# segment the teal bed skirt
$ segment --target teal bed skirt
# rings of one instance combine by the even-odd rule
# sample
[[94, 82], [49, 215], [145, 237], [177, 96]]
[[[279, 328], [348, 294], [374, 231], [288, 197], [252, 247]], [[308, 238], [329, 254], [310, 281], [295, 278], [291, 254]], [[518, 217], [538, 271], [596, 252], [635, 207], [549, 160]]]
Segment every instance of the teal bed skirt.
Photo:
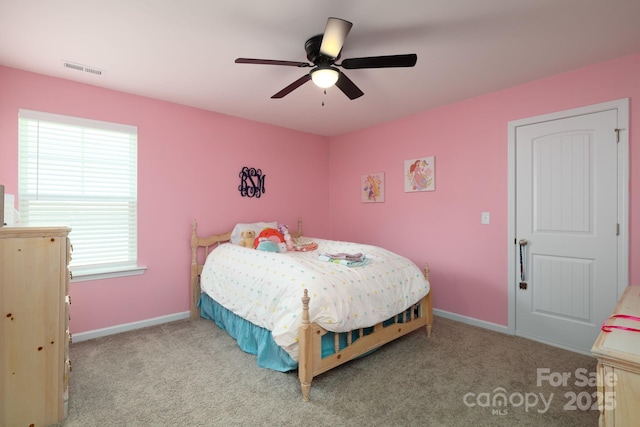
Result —
[[[201, 293], [198, 305], [200, 309], [202, 318], [212, 320], [222, 329], [235, 339], [241, 349], [246, 352], [257, 356], [257, 364], [261, 367], [283, 372], [291, 371], [297, 369], [298, 363], [291, 358], [288, 353], [276, 344], [270, 331], [254, 324], [236, 315], [219, 304], [205, 293]], [[335, 353], [335, 333], [329, 332], [322, 337], [322, 358]], [[355, 342], [361, 336], [358, 330], [339, 334], [339, 351], [347, 346], [348, 334], [351, 334], [351, 341]], [[397, 323], [404, 323], [401, 316], [399, 320], [394, 317], [382, 323], [384, 327]], [[373, 331], [373, 327], [362, 329], [362, 336], [366, 336]]]
[[198, 304], [201, 312], [201, 317], [212, 320], [222, 329], [227, 331], [229, 335], [235, 339], [242, 350], [248, 353], [256, 355], [258, 366], [278, 371], [285, 372], [297, 369], [298, 363], [291, 358], [288, 353], [276, 344], [269, 330], [259, 327], [228, 310], [209, 297], [206, 293], [202, 293]]

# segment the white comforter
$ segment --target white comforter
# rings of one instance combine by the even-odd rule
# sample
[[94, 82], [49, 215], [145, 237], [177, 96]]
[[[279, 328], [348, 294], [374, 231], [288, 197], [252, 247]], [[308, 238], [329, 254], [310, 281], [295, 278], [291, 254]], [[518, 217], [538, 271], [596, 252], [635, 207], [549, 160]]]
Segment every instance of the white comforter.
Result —
[[[270, 330], [276, 343], [284, 349], [294, 360], [298, 361], [298, 329], [301, 319], [303, 289], [308, 289], [310, 298], [310, 320], [330, 331], [344, 332], [363, 327], [368, 327], [385, 320], [406, 309], [428, 293], [429, 285], [421, 270], [410, 260], [379, 247], [347, 242], [311, 239], [320, 246], [315, 251], [278, 253], [259, 251], [227, 243], [220, 246], [209, 254], [201, 275], [201, 289], [217, 302], [237, 315], [259, 326]], [[366, 266], [353, 267], [320, 260], [319, 253], [362, 253], [372, 260]]]

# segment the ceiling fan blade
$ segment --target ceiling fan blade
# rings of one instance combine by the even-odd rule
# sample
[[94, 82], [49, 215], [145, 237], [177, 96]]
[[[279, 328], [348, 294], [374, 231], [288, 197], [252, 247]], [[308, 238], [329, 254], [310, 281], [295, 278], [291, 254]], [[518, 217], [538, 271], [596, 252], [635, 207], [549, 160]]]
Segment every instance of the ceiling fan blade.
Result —
[[335, 84], [349, 99], [353, 100], [365, 94], [344, 74], [345, 73], [340, 72], [340, 76]]
[[320, 54], [332, 58], [337, 58], [341, 51], [345, 40], [353, 24], [351, 22], [338, 18], [332, 17], [328, 18], [320, 48]]
[[282, 98], [308, 81], [311, 80], [311, 76], [309, 74], [305, 74], [304, 76], [297, 80], [292, 83], [271, 97], [273, 99], [277, 99]]
[[367, 57], [346, 59], [342, 61], [341, 66], [346, 69], [380, 68], [399, 67], [414, 67], [417, 61], [417, 54], [406, 54], [404, 55], [391, 55], [385, 56]]
[[303, 62], [290, 61], [276, 60], [258, 59], [246, 58], [237, 58], [234, 63], [249, 64], [276, 65], [288, 66], [305, 67], [309, 67], [310, 64]]

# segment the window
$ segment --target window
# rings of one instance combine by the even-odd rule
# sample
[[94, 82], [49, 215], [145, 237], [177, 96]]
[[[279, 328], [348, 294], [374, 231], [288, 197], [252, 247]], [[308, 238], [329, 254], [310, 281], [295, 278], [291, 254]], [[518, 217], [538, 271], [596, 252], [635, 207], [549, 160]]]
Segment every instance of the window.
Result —
[[26, 110], [19, 110], [19, 183], [18, 187], [20, 224], [34, 226], [54, 226], [65, 225], [72, 228], [70, 236], [73, 247], [73, 252], [70, 268], [75, 279], [108, 277], [125, 274], [138, 274], [143, 270], [137, 267], [137, 127]]

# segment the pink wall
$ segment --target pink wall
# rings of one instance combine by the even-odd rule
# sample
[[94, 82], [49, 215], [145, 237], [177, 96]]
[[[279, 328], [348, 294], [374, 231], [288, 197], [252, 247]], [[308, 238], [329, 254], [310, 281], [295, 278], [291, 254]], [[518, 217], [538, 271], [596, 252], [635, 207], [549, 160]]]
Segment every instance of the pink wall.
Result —
[[[313, 186], [314, 192], [309, 192], [310, 183], [328, 182], [328, 142], [325, 138], [169, 103], [34, 74], [0, 66], [0, 183], [5, 184], [7, 193], [17, 194], [17, 127], [18, 109], [22, 108], [134, 125], [138, 126], [139, 161], [138, 182], [139, 262], [148, 269], [140, 276], [72, 283], [71, 329], [74, 334], [187, 311], [189, 307], [190, 236], [192, 219], [197, 219], [202, 233], [226, 232], [237, 222], [250, 222], [258, 220], [275, 220], [296, 226], [298, 216], [304, 219], [308, 234], [328, 235], [328, 188]], [[237, 189], [239, 182], [238, 173], [243, 166], [260, 167], [266, 175], [266, 193], [259, 199], [241, 197]], [[304, 175], [304, 180], [290, 178]]]
[[[509, 121], [622, 98], [630, 98], [630, 283], [640, 284], [640, 264], [637, 260], [640, 249], [640, 163], [640, 135], [632, 130], [640, 128], [640, 113], [634, 108], [640, 97], [640, 53], [471, 99], [335, 138], [330, 141], [330, 201], [332, 238], [374, 243], [406, 255], [419, 265], [428, 261], [431, 265], [435, 308], [501, 325], [507, 325], [508, 301], [508, 252], [507, 125]], [[436, 191], [428, 193], [403, 193], [403, 160], [430, 155], [436, 156]], [[360, 204], [359, 181], [361, 174], [385, 171], [386, 191], [384, 204]], [[481, 225], [480, 219], [482, 211], [491, 212], [491, 225]]]
[[[640, 97], [640, 53], [483, 96], [328, 140], [324, 138], [187, 107], [43, 76], [0, 66], [0, 181], [9, 193], [17, 194], [17, 112], [23, 108], [137, 125], [139, 132], [139, 259], [148, 269], [142, 276], [72, 283], [72, 333], [83, 332], [186, 311], [189, 305], [188, 283], [190, 254], [188, 245], [191, 219], [198, 219], [202, 233], [223, 232], [235, 223], [266, 219], [294, 224], [300, 215], [305, 221], [307, 234], [378, 244], [407, 256], [418, 264], [431, 263], [435, 308], [501, 325], [507, 324], [507, 213], [507, 122], [513, 120], [626, 97], [631, 99], [631, 129], [640, 126], [640, 117], [633, 105]], [[638, 137], [631, 131], [630, 282], [640, 284], [640, 263], [634, 262], [640, 249], [640, 179]], [[403, 160], [428, 155], [436, 156], [436, 192], [427, 193], [403, 193]], [[241, 198], [237, 191], [239, 169], [244, 165], [261, 167], [267, 175], [265, 197], [258, 199]], [[377, 205], [359, 203], [359, 178], [362, 173], [385, 171], [386, 201]], [[491, 211], [491, 225], [480, 225], [480, 213]], [[329, 182], [327, 188], [318, 187], [317, 182]], [[308, 191], [311, 182], [315, 183], [313, 193]], [[304, 182], [290, 177], [305, 176]]]

